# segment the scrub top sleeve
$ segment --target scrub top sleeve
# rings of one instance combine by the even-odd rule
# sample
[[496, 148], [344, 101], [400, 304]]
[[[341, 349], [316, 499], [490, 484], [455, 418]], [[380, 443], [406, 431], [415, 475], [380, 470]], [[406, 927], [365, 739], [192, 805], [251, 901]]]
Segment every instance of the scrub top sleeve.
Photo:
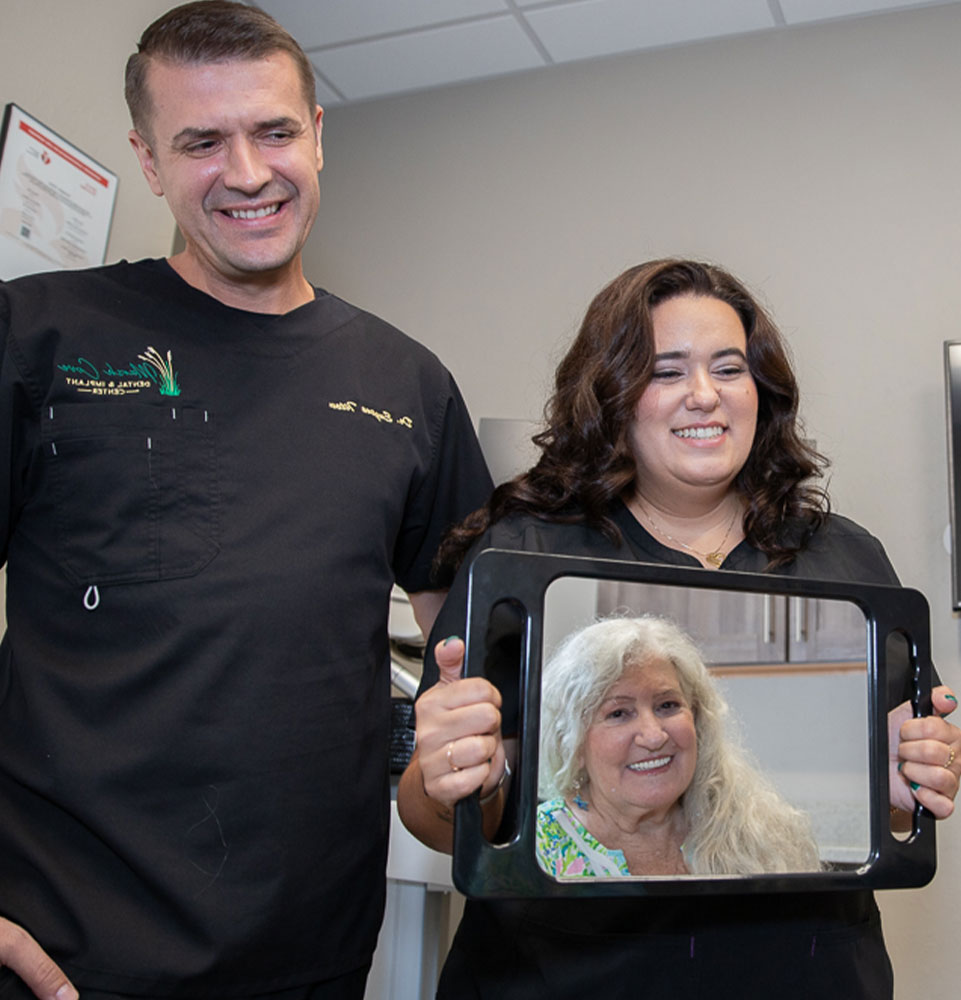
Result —
[[432, 571], [432, 561], [446, 534], [469, 514], [483, 505], [492, 493], [493, 485], [466, 407], [454, 382], [450, 377], [449, 390], [427, 470], [422, 479], [414, 484], [394, 551], [394, 567], [398, 584], [409, 592], [447, 588], [451, 578], [436, 578]]
[[8, 300], [0, 281], [0, 566], [6, 562], [8, 545], [23, 499], [23, 492], [26, 470], [22, 468], [22, 456], [29, 454], [29, 437], [38, 438], [39, 432], [35, 416], [27, 420], [35, 411], [29, 400], [20, 367], [16, 360], [16, 346], [10, 335], [10, 308]]

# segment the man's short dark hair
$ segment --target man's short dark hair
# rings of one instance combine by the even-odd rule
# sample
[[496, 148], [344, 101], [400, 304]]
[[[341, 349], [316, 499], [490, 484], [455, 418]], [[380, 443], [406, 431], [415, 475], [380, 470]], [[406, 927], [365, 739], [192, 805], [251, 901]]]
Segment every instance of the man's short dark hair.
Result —
[[262, 59], [278, 52], [288, 53], [293, 59], [299, 74], [303, 96], [311, 112], [317, 104], [314, 74], [310, 63], [300, 46], [284, 28], [261, 9], [228, 0], [200, 0], [173, 8], [147, 27], [138, 44], [138, 51], [128, 58], [125, 74], [125, 96], [134, 127], [141, 135], [149, 139], [152, 104], [147, 82], [147, 71], [151, 60], [155, 59], [184, 64], [203, 64], [242, 60]]

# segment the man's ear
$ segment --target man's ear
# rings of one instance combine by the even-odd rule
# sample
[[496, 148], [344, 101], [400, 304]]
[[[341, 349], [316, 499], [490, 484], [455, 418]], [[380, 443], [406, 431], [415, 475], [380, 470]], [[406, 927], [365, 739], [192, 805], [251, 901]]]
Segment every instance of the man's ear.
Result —
[[137, 130], [131, 129], [128, 133], [128, 139], [138, 159], [143, 173], [152, 192], [156, 195], [162, 197], [164, 193], [155, 165], [153, 152], [148, 143]]
[[323, 166], [322, 136], [322, 124], [323, 110], [321, 106], [316, 105], [315, 122], [316, 147], [317, 167], [318, 174], [322, 170]]

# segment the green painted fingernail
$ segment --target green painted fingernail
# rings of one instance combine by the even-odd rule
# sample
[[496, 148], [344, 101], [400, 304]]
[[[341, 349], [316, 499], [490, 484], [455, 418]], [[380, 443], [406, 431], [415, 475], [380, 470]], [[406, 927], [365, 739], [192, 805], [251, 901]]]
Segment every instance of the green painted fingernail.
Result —
[[451, 642], [459, 639], [460, 638], [457, 634], [449, 636], [443, 641], [443, 645], [445, 646]]
[[899, 761], [898, 765], [897, 766], [897, 771], [900, 773], [902, 769], [904, 761]]
[[948, 700], [952, 701], [956, 706], [958, 703], [958, 699], [954, 696], [950, 694], [946, 694], [944, 697]]
[[921, 786], [917, 783], [913, 781], [910, 781], [910, 786], [913, 791], [915, 791], [919, 790]]

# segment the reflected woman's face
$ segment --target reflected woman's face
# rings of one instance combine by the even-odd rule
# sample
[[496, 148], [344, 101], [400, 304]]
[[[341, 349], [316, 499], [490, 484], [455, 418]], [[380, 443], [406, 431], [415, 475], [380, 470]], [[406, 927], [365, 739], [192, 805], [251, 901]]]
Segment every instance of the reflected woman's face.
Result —
[[612, 686], [594, 715], [586, 736], [583, 752], [583, 765], [590, 780], [588, 792], [593, 808], [622, 815], [630, 821], [668, 812], [691, 783], [697, 759], [697, 740], [693, 712], [681, 689], [675, 668], [668, 659], [650, 658], [638, 663], [629, 664], [621, 678]]

